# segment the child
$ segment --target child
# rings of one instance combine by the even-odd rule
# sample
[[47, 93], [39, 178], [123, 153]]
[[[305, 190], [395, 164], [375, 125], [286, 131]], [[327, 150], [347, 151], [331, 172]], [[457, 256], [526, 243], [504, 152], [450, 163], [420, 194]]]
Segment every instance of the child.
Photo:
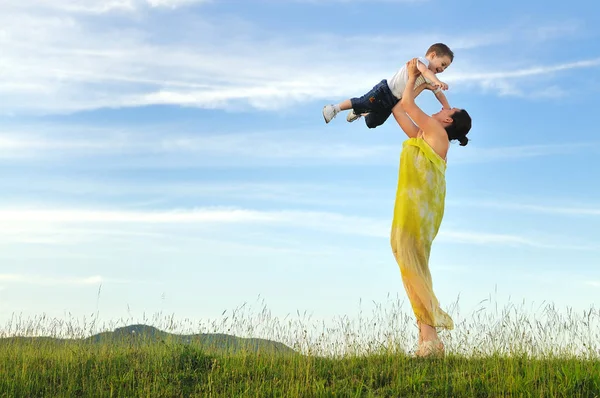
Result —
[[[335, 105], [326, 105], [323, 109], [323, 116], [327, 124], [341, 111], [350, 110], [347, 116], [347, 121], [352, 122], [358, 119], [362, 114], [366, 114], [365, 121], [368, 128], [374, 128], [384, 123], [390, 115], [394, 107], [401, 99], [408, 77], [406, 64], [388, 81], [385, 79], [372, 88], [369, 92], [359, 98], [352, 98]], [[415, 83], [415, 88], [426, 82], [434, 87], [434, 94], [444, 109], [451, 109], [442, 90], [447, 90], [448, 86], [437, 78], [435, 74], [443, 72], [452, 62], [454, 55], [448, 46], [442, 43], [435, 43], [427, 51], [425, 57], [419, 57], [417, 65], [421, 75]]]

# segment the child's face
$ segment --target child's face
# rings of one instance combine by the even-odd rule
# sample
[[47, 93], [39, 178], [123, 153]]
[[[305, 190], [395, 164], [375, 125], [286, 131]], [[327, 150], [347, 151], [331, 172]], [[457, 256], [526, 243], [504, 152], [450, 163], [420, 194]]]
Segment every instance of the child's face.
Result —
[[435, 55], [431, 60], [430, 58], [429, 69], [431, 70], [435, 73], [442, 73], [451, 63], [450, 57], [446, 55], [440, 57], [440, 56]]

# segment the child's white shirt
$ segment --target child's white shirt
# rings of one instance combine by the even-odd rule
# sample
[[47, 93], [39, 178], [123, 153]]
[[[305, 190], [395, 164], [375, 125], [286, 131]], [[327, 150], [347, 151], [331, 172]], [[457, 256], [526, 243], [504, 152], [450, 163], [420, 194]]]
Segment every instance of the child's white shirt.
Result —
[[[393, 75], [391, 79], [388, 80], [388, 86], [393, 94], [396, 98], [401, 99], [408, 80], [408, 73], [406, 65], [405, 65]], [[416, 79], [415, 88], [426, 82], [430, 84], [433, 82], [428, 79], [426, 79], [422, 74]], [[417, 57], [418, 61], [423, 63], [427, 67], [429, 67], [429, 60], [424, 57]], [[439, 87], [433, 92], [436, 93], [442, 90]]]

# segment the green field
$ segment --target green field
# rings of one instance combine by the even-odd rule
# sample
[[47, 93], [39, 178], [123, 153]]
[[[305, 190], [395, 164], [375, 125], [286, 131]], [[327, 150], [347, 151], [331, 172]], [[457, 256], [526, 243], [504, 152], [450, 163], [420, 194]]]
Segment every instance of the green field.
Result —
[[357, 323], [340, 321], [337, 327], [317, 328], [305, 320], [285, 322], [266, 316], [264, 311], [254, 317], [230, 316], [215, 329], [230, 331], [237, 335], [263, 335], [271, 329], [273, 334], [264, 339], [239, 339], [227, 334], [208, 333], [188, 335], [172, 333], [141, 325], [123, 328], [113, 333], [85, 334], [83, 329], [69, 328], [75, 338], [32, 337], [37, 329], [44, 331], [56, 330], [38, 319], [33, 322], [14, 322], [6, 327], [0, 340], [0, 397], [512, 397], [600, 397], [600, 345], [597, 310], [561, 316], [548, 305], [532, 319], [510, 309], [483, 317], [481, 311], [458, 325], [456, 331], [442, 333], [449, 354], [444, 359], [421, 359], [413, 357], [410, 350], [416, 339], [410, 316], [380, 310], [375, 317], [364, 317]]

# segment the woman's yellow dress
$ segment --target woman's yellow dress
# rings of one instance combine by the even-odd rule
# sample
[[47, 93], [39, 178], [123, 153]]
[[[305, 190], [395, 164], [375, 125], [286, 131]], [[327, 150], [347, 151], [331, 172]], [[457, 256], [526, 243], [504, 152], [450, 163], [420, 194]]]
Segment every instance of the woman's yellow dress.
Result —
[[399, 175], [391, 234], [391, 243], [393, 252], [400, 269], [403, 282], [417, 320], [429, 326], [453, 329], [454, 325], [450, 316], [440, 308], [439, 303], [433, 291], [433, 285], [428, 263], [432, 242], [438, 232], [444, 213], [446, 186], [445, 176], [446, 162], [420, 137], [406, 139], [403, 144], [400, 160]]

